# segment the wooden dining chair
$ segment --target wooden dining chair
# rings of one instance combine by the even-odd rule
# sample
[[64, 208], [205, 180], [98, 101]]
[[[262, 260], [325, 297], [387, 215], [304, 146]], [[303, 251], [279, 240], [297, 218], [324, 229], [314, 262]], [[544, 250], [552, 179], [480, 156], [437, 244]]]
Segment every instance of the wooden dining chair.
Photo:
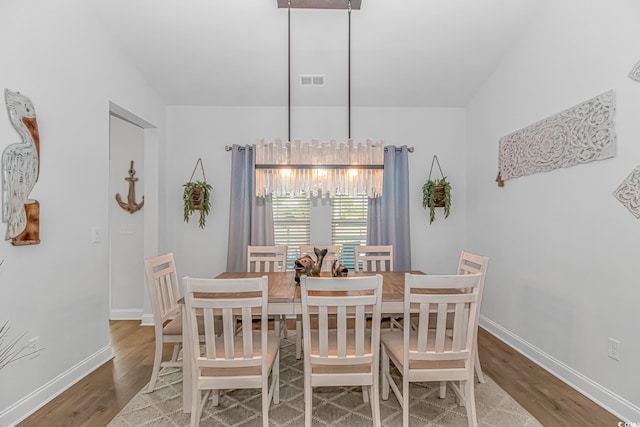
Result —
[[[375, 426], [380, 426], [379, 389], [380, 318], [383, 280], [381, 275], [374, 276], [343, 278], [309, 277], [305, 276], [301, 277], [301, 287], [303, 322], [304, 362], [305, 427], [310, 427], [312, 423], [312, 387], [351, 386], [363, 386], [363, 399], [370, 402], [372, 417]], [[367, 316], [372, 316], [371, 327], [367, 330]]]
[[[488, 257], [476, 254], [466, 251], [461, 251], [459, 258], [457, 270], [457, 274], [470, 274], [483, 273], [485, 276], [487, 270], [489, 258]], [[485, 381], [480, 362], [478, 350], [475, 354], [475, 374], [479, 383], [484, 383]], [[480, 299], [478, 303], [477, 317], [479, 318], [485, 280], [483, 279], [480, 290]], [[453, 323], [453, 318], [450, 318], [448, 327], [451, 328]], [[477, 349], [477, 328], [476, 326], [475, 337], [476, 347]], [[415, 329], [415, 319], [412, 318], [411, 324]]]
[[[474, 364], [476, 348], [475, 333], [478, 320], [477, 311], [484, 277], [482, 273], [458, 275], [417, 275], [406, 273], [404, 293], [404, 317], [408, 320], [413, 315], [417, 316], [416, 328], [406, 327], [401, 331], [391, 331], [381, 335], [382, 357], [382, 399], [387, 400], [391, 389], [402, 407], [403, 415], [403, 427], [408, 427], [409, 423], [410, 389], [409, 382], [449, 382], [459, 401], [466, 409], [469, 426], [477, 426], [474, 387]], [[402, 390], [395, 382], [390, 373], [391, 361], [402, 376]], [[453, 328], [448, 329], [448, 319], [454, 315]], [[436, 312], [435, 323], [429, 313]]]
[[[472, 274], [481, 273], [486, 276], [489, 258], [488, 257], [465, 251], [461, 251], [458, 265], [457, 274]], [[479, 352], [475, 351], [475, 374], [480, 383], [486, 382], [480, 365]], [[478, 310], [477, 308], [478, 324], [479, 320], [480, 311], [485, 280], [483, 279], [481, 283], [481, 287], [479, 293]], [[478, 332], [476, 327], [474, 338], [476, 347], [477, 349], [477, 336]]]
[[[357, 273], [359, 271], [370, 272], [375, 272], [394, 271], [393, 245], [361, 245], [354, 247], [354, 269]], [[388, 319], [390, 329], [397, 328], [402, 329], [401, 321], [402, 317], [398, 315], [394, 315], [382, 320]]]
[[[287, 271], [287, 256], [288, 248], [286, 245], [272, 246], [267, 246], [249, 245], [247, 252], [247, 272], [283, 272]], [[288, 333], [285, 315], [276, 317], [278, 318], [273, 318], [274, 322], [274, 331], [279, 337], [281, 330], [285, 339]]]
[[[220, 389], [261, 389], [262, 417], [263, 427], [269, 427], [269, 409], [271, 401], [279, 404], [279, 380], [280, 336], [268, 333], [268, 278], [264, 276], [255, 278], [225, 279], [204, 279], [185, 277], [183, 282], [185, 287], [185, 300], [192, 353], [191, 393], [192, 397], [191, 420], [191, 427], [199, 426], [202, 411], [212, 391], [213, 406], [218, 406]], [[256, 331], [252, 327], [254, 313], [260, 313], [260, 328]], [[240, 332], [236, 332], [235, 324], [236, 317], [240, 317], [243, 326]], [[204, 319], [202, 329], [196, 325], [198, 316]], [[204, 345], [198, 345], [198, 335], [203, 335], [205, 339]], [[203, 398], [202, 390], [206, 390]], [[216, 334], [219, 329], [222, 333]]]
[[[300, 245], [299, 249], [300, 251], [300, 256], [308, 255], [315, 259], [316, 259], [315, 248], [322, 249], [326, 249], [327, 253], [323, 260], [321, 271], [326, 272], [332, 270], [333, 261], [340, 261], [340, 245]], [[300, 359], [302, 350], [302, 330], [303, 332], [301, 316], [297, 314], [296, 319], [296, 328], [297, 334], [295, 343], [296, 359]]]
[[354, 271], [366, 271], [364, 272], [373, 271], [377, 272], [392, 271], [394, 268], [393, 245], [361, 245], [359, 246], [354, 246]]
[[340, 245], [300, 245], [300, 256], [308, 255], [315, 259], [316, 257], [315, 253], [314, 248], [323, 249], [327, 249], [327, 253], [324, 258], [322, 267], [320, 271], [331, 271], [332, 264], [336, 260], [340, 261]]
[[[155, 387], [160, 369], [164, 367], [183, 367], [183, 362], [178, 357], [183, 341], [182, 305], [177, 302], [182, 297], [179, 287], [175, 262], [173, 252], [162, 255], [145, 259], [144, 263], [147, 286], [150, 296], [150, 302], [154, 321], [155, 345], [154, 360], [151, 377], [147, 391], [152, 392]], [[171, 359], [167, 361], [162, 361], [162, 356], [164, 344], [173, 344], [173, 351]]]

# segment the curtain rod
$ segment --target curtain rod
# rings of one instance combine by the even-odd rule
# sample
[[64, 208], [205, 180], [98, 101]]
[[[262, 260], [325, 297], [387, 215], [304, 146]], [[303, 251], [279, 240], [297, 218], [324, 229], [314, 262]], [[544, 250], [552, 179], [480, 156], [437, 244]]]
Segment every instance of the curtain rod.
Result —
[[[230, 152], [228, 151], [232, 151], [233, 147], [231, 146], [226, 145], [225, 147], [225, 151]], [[414, 151], [414, 147], [412, 146], [413, 147], [408, 147], [408, 152], [413, 153]], [[238, 150], [242, 151], [245, 150], [245, 147], [240, 146], [239, 148], [238, 146]], [[400, 151], [403, 149], [396, 147], [395, 151]], [[384, 150], [387, 151], [387, 147], [385, 147]], [[249, 147], [249, 149], [254, 149], [251, 147]]]

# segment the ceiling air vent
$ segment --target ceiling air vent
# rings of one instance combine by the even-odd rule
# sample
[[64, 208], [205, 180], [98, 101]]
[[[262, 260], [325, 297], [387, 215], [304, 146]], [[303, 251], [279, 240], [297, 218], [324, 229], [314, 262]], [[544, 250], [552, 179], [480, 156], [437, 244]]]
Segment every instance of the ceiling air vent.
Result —
[[301, 86], [324, 86], [325, 82], [325, 76], [323, 75], [300, 75], [300, 82]]

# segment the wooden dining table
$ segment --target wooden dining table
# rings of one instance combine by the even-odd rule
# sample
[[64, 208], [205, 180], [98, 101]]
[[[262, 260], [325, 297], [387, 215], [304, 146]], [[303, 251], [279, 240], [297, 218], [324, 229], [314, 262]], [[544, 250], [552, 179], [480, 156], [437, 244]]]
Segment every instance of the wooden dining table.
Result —
[[[302, 315], [301, 293], [299, 284], [295, 282], [295, 272], [225, 272], [218, 275], [215, 279], [246, 278], [268, 276], [268, 315]], [[396, 314], [404, 312], [403, 304], [404, 298], [404, 283], [405, 273], [424, 274], [420, 271], [394, 271], [392, 272], [349, 272], [348, 277], [359, 277], [380, 274], [383, 278], [383, 288], [381, 310], [382, 314]], [[191, 383], [192, 362], [190, 336], [186, 329], [188, 327], [186, 310], [182, 310], [183, 317], [183, 411], [187, 413], [191, 412], [191, 400], [192, 396]], [[322, 272], [321, 277], [331, 277], [329, 272]]]

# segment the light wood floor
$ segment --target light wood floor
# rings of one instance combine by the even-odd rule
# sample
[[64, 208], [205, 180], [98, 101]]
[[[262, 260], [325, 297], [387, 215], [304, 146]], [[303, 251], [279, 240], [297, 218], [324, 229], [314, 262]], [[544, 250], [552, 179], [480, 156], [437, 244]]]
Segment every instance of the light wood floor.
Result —
[[[154, 340], [152, 327], [139, 327], [139, 321], [111, 321], [111, 343], [115, 357], [21, 423], [17, 427], [40, 427], [44, 426], [69, 427], [104, 427], [149, 380], [153, 359]], [[506, 391], [545, 426], [618, 426], [618, 419], [524, 357], [481, 328], [478, 335], [482, 370]], [[170, 358], [170, 347], [166, 346], [165, 357]]]

